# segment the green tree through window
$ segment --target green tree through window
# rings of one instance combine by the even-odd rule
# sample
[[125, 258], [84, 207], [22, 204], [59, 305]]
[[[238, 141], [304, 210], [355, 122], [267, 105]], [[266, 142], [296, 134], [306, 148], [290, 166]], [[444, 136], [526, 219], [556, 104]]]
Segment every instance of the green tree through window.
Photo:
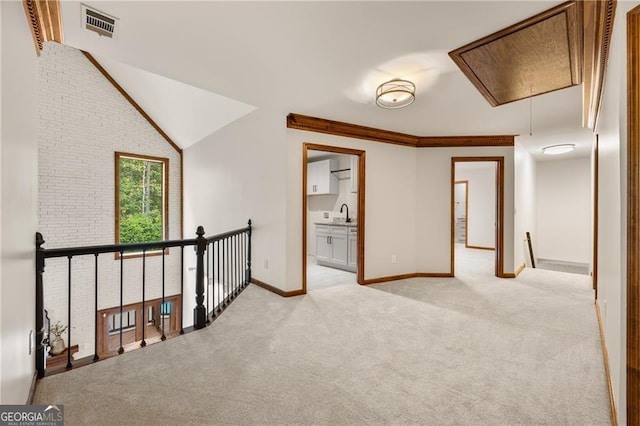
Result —
[[116, 236], [119, 243], [131, 243], [159, 241], [165, 239], [166, 223], [165, 213], [167, 210], [165, 188], [168, 163], [167, 159], [136, 156], [130, 154], [116, 153], [116, 169], [117, 175], [116, 198], [119, 215], [117, 222]]

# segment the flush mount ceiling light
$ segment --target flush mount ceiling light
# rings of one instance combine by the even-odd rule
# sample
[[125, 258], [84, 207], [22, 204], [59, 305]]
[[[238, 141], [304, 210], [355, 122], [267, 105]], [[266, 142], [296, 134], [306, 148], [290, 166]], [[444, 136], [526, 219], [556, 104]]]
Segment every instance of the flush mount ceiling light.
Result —
[[575, 148], [575, 144], [558, 144], [560, 145], [555, 145], [549, 146], [542, 148], [542, 152], [545, 154], [552, 155], [557, 155], [567, 153], [573, 151]]
[[376, 91], [376, 104], [382, 108], [393, 109], [405, 107], [413, 103], [415, 99], [415, 85], [411, 82], [407, 80], [397, 79], [393, 79], [381, 84]]

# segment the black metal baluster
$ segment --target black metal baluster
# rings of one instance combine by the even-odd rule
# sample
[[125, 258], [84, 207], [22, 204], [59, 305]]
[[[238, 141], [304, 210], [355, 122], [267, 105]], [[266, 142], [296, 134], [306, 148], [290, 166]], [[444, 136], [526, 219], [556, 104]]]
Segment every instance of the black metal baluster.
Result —
[[238, 236], [234, 235], [231, 240], [233, 247], [233, 259], [232, 263], [233, 267], [233, 297], [235, 298], [238, 294]]
[[240, 291], [241, 287], [241, 265], [240, 258], [241, 238], [241, 234], [237, 234], [236, 237], [236, 293], [237, 295]]
[[218, 300], [217, 309], [219, 313], [221, 311], [222, 301], [222, 293], [221, 288], [222, 284], [221, 271], [221, 253], [220, 240], [217, 240], [217, 274], [218, 280], [217, 284]]
[[98, 253], [94, 254], [95, 266], [95, 292], [94, 307], [95, 311], [94, 316], [94, 356], [93, 361], [99, 361], [98, 348], [98, 324], [97, 326], [98, 318], [98, 257]]
[[207, 242], [207, 251], [205, 252], [206, 258], [206, 287], [205, 291], [206, 297], [206, 306], [207, 318], [206, 323], [209, 324], [211, 323], [210, 317], [209, 304], [210, 290], [209, 292], [210, 280], [210, 262], [209, 258], [210, 258], [208, 247], [210, 246]]
[[216, 310], [217, 306], [216, 301], [216, 291], [217, 293], [216, 286], [216, 241], [211, 241], [211, 317], [213, 320], [217, 316]]
[[233, 239], [232, 237], [228, 237], [228, 245], [229, 253], [227, 261], [228, 261], [229, 275], [229, 292], [228, 290], [229, 298], [229, 302], [231, 302], [233, 298]]
[[233, 300], [235, 296], [235, 236], [229, 236], [230, 252], [230, 282], [231, 286], [230, 293], [230, 299]]
[[225, 268], [226, 262], [226, 241], [227, 240], [223, 239], [221, 240], [222, 246], [222, 262], [221, 266], [222, 270], [222, 297], [223, 295], [222, 303], [223, 309], [226, 305], [227, 296], [226, 291], [226, 266]]
[[236, 234], [234, 238], [236, 246], [235, 264], [236, 278], [236, 297], [240, 291], [240, 234]]
[[146, 342], [145, 337], [147, 324], [145, 320], [145, 302], [146, 272], [146, 249], [143, 249], [142, 256], [142, 340], [140, 344], [141, 347], [146, 347]]
[[183, 322], [184, 302], [184, 250], [184, 246], [181, 246], [181, 269], [180, 267], [181, 275], [181, 280], [180, 289], [181, 299], [180, 297], [181, 305], [181, 315], [179, 319], [180, 321], [180, 335], [184, 334]]
[[240, 275], [240, 283], [241, 289], [244, 289], [245, 283], [244, 276], [245, 278], [245, 265], [244, 261], [245, 239], [245, 234], [243, 231], [240, 235], [240, 257], [239, 261]]
[[239, 235], [239, 245], [240, 243], [239, 252], [239, 262], [238, 260], [240, 277], [239, 279], [240, 287], [241, 291], [244, 287], [244, 232]]
[[250, 218], [248, 221], [248, 237], [247, 258], [247, 283], [251, 283], [251, 246], [252, 226], [252, 222]]
[[228, 237], [225, 239], [226, 243], [226, 266], [225, 264], [227, 275], [226, 281], [227, 285], [227, 293], [226, 291], [227, 299], [227, 305], [229, 305], [231, 301], [231, 289], [232, 285], [231, 280], [231, 264], [230, 262], [232, 254], [231, 253], [231, 249], [230, 238]]
[[165, 307], [165, 259], [166, 249], [162, 249], [162, 301], [160, 310], [161, 324], [161, 333], [162, 331], [161, 339], [162, 341], [166, 340], [164, 320], [164, 313], [163, 311]]
[[68, 337], [67, 350], [67, 363], [66, 368], [69, 369], [73, 367], [71, 360], [71, 302], [72, 304], [71, 295], [71, 287], [72, 283], [71, 276], [71, 270], [72, 256], [68, 256], [68, 310], [67, 333]]
[[242, 257], [243, 278], [243, 287], [247, 287], [246, 272], [247, 270], [246, 261], [247, 233], [245, 233], [247, 232], [243, 233], [243, 237], [242, 241], [243, 241], [242, 253], [243, 259]]
[[118, 354], [124, 353], [123, 342], [123, 267], [124, 251], [120, 249], [120, 321], [119, 340], [120, 346], [118, 350]]
[[244, 275], [245, 287], [249, 285], [248, 273], [249, 269], [248, 252], [249, 239], [249, 235], [248, 230], [245, 234], [245, 238], [244, 257]]

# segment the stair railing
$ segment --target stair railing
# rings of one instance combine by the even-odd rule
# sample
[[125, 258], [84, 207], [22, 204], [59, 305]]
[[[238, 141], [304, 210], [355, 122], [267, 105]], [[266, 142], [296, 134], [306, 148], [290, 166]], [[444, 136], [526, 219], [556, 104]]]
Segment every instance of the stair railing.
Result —
[[[204, 228], [199, 226], [196, 232], [197, 238], [140, 243], [103, 245], [48, 249], [43, 247], [44, 241], [42, 234], [36, 232], [36, 330], [36, 366], [38, 377], [44, 377], [46, 370], [47, 347], [49, 342], [48, 329], [45, 329], [44, 276], [46, 259], [67, 257], [68, 278], [67, 283], [67, 348], [71, 349], [72, 311], [72, 258], [80, 256], [94, 256], [94, 289], [95, 293], [94, 306], [94, 352], [93, 361], [99, 360], [98, 347], [98, 286], [99, 278], [98, 257], [102, 254], [119, 254], [120, 267], [119, 344], [118, 354], [123, 353], [123, 326], [124, 260], [127, 253], [134, 252], [141, 253], [142, 261], [142, 326], [144, 330], [145, 325], [145, 263], [149, 252], [162, 252], [162, 310], [165, 306], [165, 255], [168, 248], [180, 247], [180, 302], [184, 306], [185, 247], [193, 246], [196, 258], [195, 285], [195, 301], [193, 330], [202, 329], [212, 322], [251, 281], [251, 245], [252, 223], [249, 219], [247, 227], [205, 238]], [[67, 350], [66, 370], [73, 368], [71, 350]], [[162, 340], [165, 340], [164, 320], [161, 320]], [[185, 332], [180, 314], [180, 335]], [[144, 331], [143, 331], [140, 346], [146, 346]], [[180, 312], [184, 312], [181, 305]]]

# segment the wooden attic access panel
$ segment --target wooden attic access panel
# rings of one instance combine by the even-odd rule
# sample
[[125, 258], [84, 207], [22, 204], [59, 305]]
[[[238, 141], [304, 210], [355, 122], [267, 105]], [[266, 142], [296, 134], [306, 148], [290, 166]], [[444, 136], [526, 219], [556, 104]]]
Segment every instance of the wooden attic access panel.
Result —
[[496, 106], [580, 84], [582, 80], [582, 41], [581, 6], [579, 2], [571, 1], [550, 9], [535, 16], [450, 52], [449, 55], [492, 106]]

